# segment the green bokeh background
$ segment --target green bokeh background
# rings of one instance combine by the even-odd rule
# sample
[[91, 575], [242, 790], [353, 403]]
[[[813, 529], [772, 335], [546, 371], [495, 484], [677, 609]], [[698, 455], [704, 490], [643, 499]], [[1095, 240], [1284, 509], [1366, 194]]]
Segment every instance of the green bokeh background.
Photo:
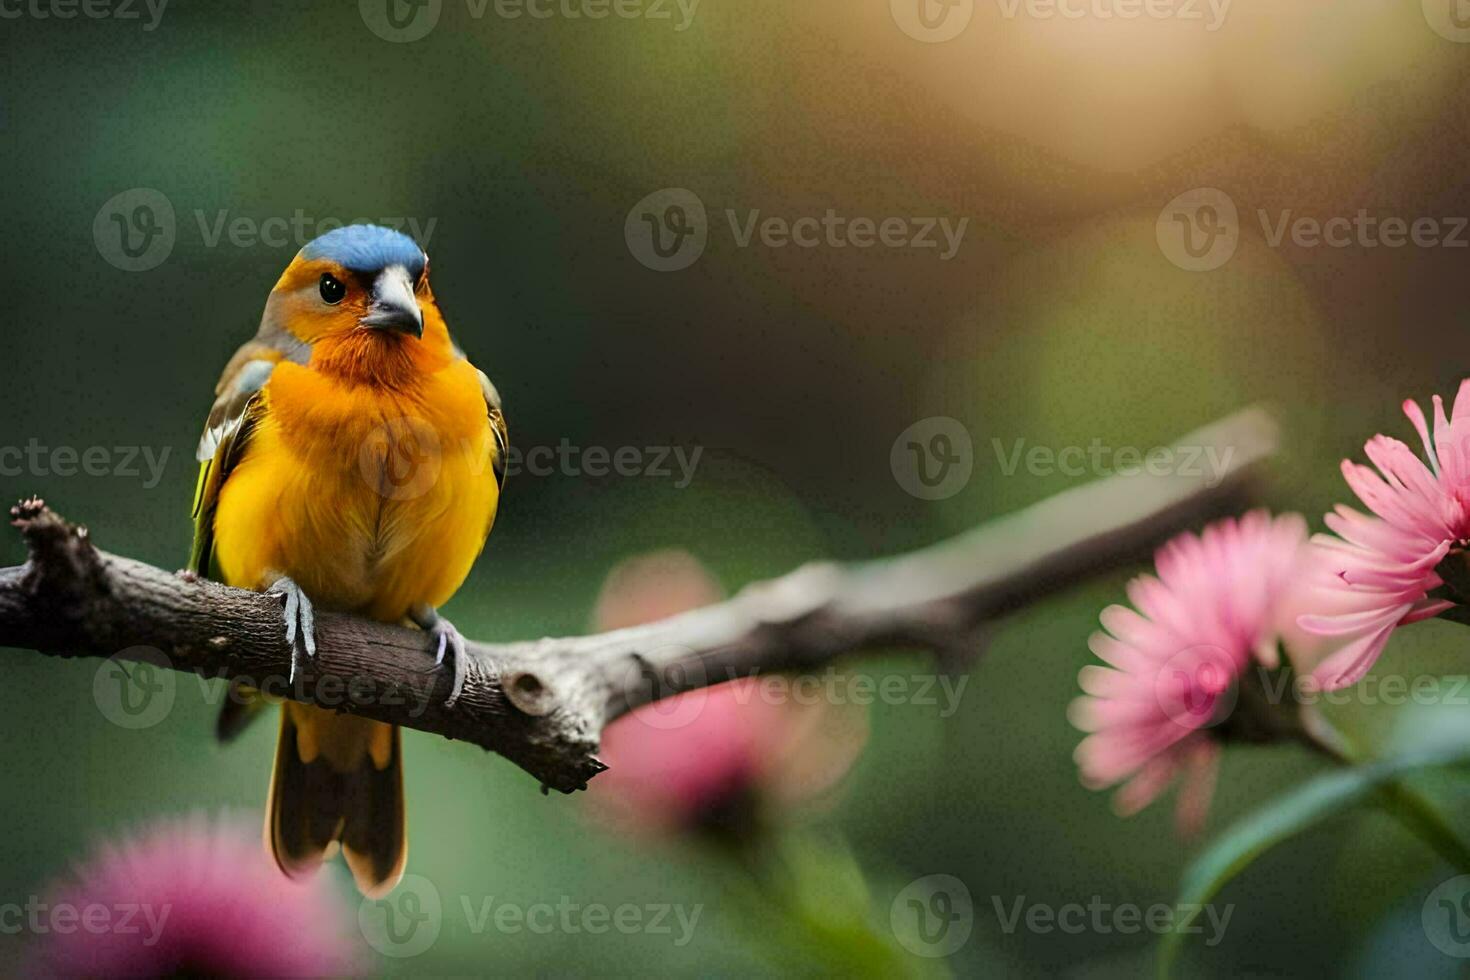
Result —
[[[817, 557], [860, 558], [914, 547], [1077, 484], [1075, 477], [1001, 473], [993, 444], [1155, 446], [1249, 402], [1267, 401], [1283, 422], [1285, 444], [1266, 502], [1317, 517], [1345, 494], [1335, 465], [1375, 430], [1405, 434], [1398, 401], [1452, 390], [1470, 365], [1463, 249], [1271, 248], [1253, 210], [1442, 217], [1469, 214], [1470, 51], [1429, 31], [1417, 4], [1338, 3], [1331, 29], [1292, 14], [1267, 46], [1243, 28], [1274, 16], [1272, 3], [1236, 3], [1248, 73], [1210, 76], [1240, 104], [1201, 103], [1166, 150], [1127, 164], [1063, 150], [1037, 133], [1077, 123], [1036, 109], [1036, 132], [1014, 131], [965, 109], [966, 93], [924, 71], [947, 54], [901, 35], [881, 0], [705, 0], [687, 31], [654, 20], [478, 19], [452, 0], [427, 38], [398, 45], [373, 35], [353, 2], [217, 4], [172, 0], [154, 31], [135, 21], [22, 17], [0, 21], [4, 322], [0, 446], [146, 446], [170, 453], [161, 480], [28, 473], [0, 477], [4, 497], [39, 493], [114, 551], [173, 568], [187, 556], [194, 445], [220, 366], [254, 328], [266, 293], [297, 247], [209, 245], [198, 224], [228, 217], [414, 217], [427, 228], [436, 289], [460, 343], [501, 389], [516, 445], [702, 446], [695, 481], [523, 476], [510, 484], [489, 548], [448, 612], [468, 635], [507, 640], [584, 630], [601, 580], [618, 559], [655, 548], [688, 548], [731, 589]], [[1136, 569], [1123, 569], [1020, 614], [997, 629], [952, 718], [927, 705], [874, 705], [870, 746], [816, 833], [847, 838], [870, 880], [878, 929], [904, 883], [939, 871], [961, 877], [976, 900], [975, 935], [948, 963], [960, 975], [1135, 977], [1150, 964], [1148, 936], [1005, 933], [992, 903], [1168, 902], [1196, 844], [1174, 838], [1168, 805], [1123, 822], [1077, 783], [1066, 711], [1097, 615]], [[631, 843], [598, 830], [577, 798], [543, 797], [526, 774], [473, 748], [410, 732], [405, 737], [413, 872], [433, 880], [450, 910], [441, 939], [421, 957], [379, 962], [385, 974], [784, 972], [813, 967], [753, 943], [728, 901], [728, 871], [691, 851]], [[58, 661], [10, 651], [0, 707], [7, 762], [0, 902], [24, 901], [97, 839], [173, 812], [261, 807], [275, 733], [264, 725], [224, 751], [209, 736], [216, 697], [183, 676], [169, 717], [137, 733], [109, 724], [91, 698], [98, 661]], [[1236, 906], [1225, 942], [1187, 953], [1192, 976], [1453, 975], [1460, 966], [1425, 942], [1419, 903], [1450, 872], [1382, 817], [1347, 815], [1254, 866], [1221, 897]], [[961, 253], [737, 248], [723, 222], [726, 207], [794, 217], [833, 207], [846, 214], [969, 216]], [[676, 949], [667, 936], [472, 934], [457, 911], [459, 896], [505, 902], [704, 903], [694, 942]], [[1245, 232], [1234, 260], [1211, 274], [1176, 269], [1154, 243], [1158, 210], [1179, 192], [1219, 186], [1240, 204]], [[710, 209], [710, 247], [691, 269], [659, 275], [631, 257], [622, 230], [633, 202], [668, 185], [692, 188]], [[975, 441], [975, 476], [961, 494], [936, 504], [909, 497], [890, 473], [889, 447], [902, 429], [932, 414], [963, 420]], [[130, 274], [104, 261], [92, 233], [102, 203], [134, 186], [160, 190], [178, 215], [175, 247], [158, 268]], [[1229, 751], [1207, 835], [1320, 768], [1297, 750]], [[1404, 674], [1465, 672], [1460, 628], [1434, 622], [1395, 639], [1388, 654]], [[1372, 741], [1403, 713], [1362, 705], [1337, 713], [1345, 726]], [[1048, 31], [981, 21], [993, 44], [1044, 47]], [[920, 658], [892, 650], [862, 666], [876, 676], [927, 671]], [[1056, 80], [1125, 112], [1106, 75]], [[1273, 107], [1305, 85], [1319, 98], [1294, 116]], [[20, 561], [18, 541], [0, 535], [0, 560]]]

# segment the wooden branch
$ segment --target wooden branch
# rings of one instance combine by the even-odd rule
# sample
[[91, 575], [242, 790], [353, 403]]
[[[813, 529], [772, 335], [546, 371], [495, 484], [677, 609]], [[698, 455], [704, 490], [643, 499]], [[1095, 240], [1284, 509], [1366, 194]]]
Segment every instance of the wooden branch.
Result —
[[1263, 460], [1276, 449], [1275, 425], [1264, 412], [1251, 408], [1179, 440], [1169, 475], [1115, 473], [926, 549], [893, 558], [852, 565], [813, 563], [775, 580], [751, 585], [727, 601], [644, 626], [595, 635], [499, 644], [470, 642], [465, 690], [453, 708], [445, 708], [452, 672], [435, 668], [423, 633], [340, 614], [317, 614], [318, 654], [288, 687], [291, 663], [282, 622], [282, 599], [173, 573], [95, 549], [85, 528], [72, 526], [33, 498], [10, 512], [30, 552], [23, 566], [0, 569], [0, 644], [56, 655], [143, 659], [304, 701], [469, 742], [504, 755], [551, 788], [571, 793], [606, 767], [594, 757], [603, 726], [630, 709], [676, 692], [759, 672], [814, 670], [847, 653], [872, 648], [920, 648], [955, 657], [978, 651], [982, 626], [1113, 565], [1144, 557], [1165, 537], [1244, 504]]

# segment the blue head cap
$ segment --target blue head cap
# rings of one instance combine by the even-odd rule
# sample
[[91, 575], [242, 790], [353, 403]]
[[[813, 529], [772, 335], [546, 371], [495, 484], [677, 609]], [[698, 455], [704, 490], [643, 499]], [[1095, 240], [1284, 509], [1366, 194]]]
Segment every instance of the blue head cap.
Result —
[[399, 265], [405, 267], [412, 281], [417, 281], [424, 269], [426, 258], [424, 251], [408, 236], [396, 230], [376, 225], [357, 224], [334, 229], [309, 242], [300, 252], [301, 257], [308, 260], [324, 259], [337, 262], [350, 271], [372, 275], [390, 266]]

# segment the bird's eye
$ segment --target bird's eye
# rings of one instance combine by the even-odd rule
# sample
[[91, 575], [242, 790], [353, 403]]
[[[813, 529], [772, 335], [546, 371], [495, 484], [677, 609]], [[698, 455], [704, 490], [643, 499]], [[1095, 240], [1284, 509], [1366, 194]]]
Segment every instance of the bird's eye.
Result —
[[319, 283], [319, 291], [322, 298], [326, 303], [333, 305], [340, 303], [346, 294], [346, 286], [330, 274], [323, 274]]

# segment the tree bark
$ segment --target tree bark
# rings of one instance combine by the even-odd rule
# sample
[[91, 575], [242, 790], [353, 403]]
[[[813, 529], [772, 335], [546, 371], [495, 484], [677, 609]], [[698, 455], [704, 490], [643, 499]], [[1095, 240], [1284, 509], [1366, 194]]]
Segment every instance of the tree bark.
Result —
[[752, 584], [727, 601], [650, 624], [603, 634], [496, 644], [468, 642], [467, 682], [455, 706], [445, 707], [453, 671], [436, 667], [422, 632], [323, 611], [316, 616], [317, 656], [299, 667], [293, 684], [279, 597], [234, 589], [95, 549], [86, 528], [71, 525], [34, 498], [10, 511], [29, 551], [25, 565], [0, 569], [0, 644], [61, 656], [115, 657], [185, 671], [479, 745], [511, 759], [550, 788], [572, 793], [606, 768], [595, 756], [602, 728], [628, 710], [672, 694], [755, 673], [816, 671], [843, 655], [876, 647], [932, 650], [953, 666], [978, 654], [982, 630], [994, 621], [1105, 569], [1144, 557], [1171, 534], [1244, 505], [1263, 461], [1276, 447], [1275, 426], [1262, 411], [1250, 408], [1179, 440], [1169, 474], [1114, 473], [920, 551], [859, 564], [812, 563], [774, 580]]

